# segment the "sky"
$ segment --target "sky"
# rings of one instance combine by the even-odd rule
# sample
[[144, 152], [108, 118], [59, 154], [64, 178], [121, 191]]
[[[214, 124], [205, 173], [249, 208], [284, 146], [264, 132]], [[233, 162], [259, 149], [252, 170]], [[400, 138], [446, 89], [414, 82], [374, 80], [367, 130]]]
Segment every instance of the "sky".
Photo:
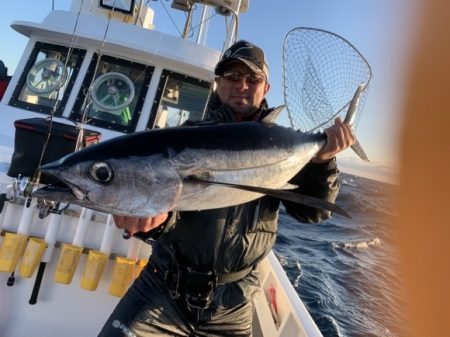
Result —
[[[356, 157], [351, 150], [347, 150], [338, 157], [341, 170], [376, 179], [395, 182], [398, 163], [398, 139], [401, 128], [404, 89], [408, 76], [414, 29], [419, 9], [418, 0], [279, 0], [275, 1], [259, 0], [250, 0], [248, 12], [240, 14], [238, 38], [248, 40], [258, 45], [265, 50], [270, 69], [270, 78], [271, 88], [267, 97], [269, 105], [276, 106], [284, 103], [282, 85], [282, 55], [284, 38], [289, 31], [296, 27], [312, 27], [330, 31], [343, 37], [352, 43], [368, 61], [372, 68], [373, 76], [363, 112], [356, 131], [357, 137], [372, 162], [366, 164]], [[8, 68], [10, 76], [14, 70], [27, 42], [26, 38], [13, 30], [10, 25], [14, 20], [40, 22], [52, 8], [66, 10], [70, 8], [71, 0], [22, 0], [1, 2], [0, 7], [0, 57]], [[185, 15], [183, 12], [175, 13], [170, 9], [171, 0], [147, 1], [155, 12], [154, 29], [177, 36], [183, 29]], [[225, 18], [217, 14], [209, 23], [206, 45], [222, 50]], [[172, 16], [168, 16], [166, 10], [171, 12]]]

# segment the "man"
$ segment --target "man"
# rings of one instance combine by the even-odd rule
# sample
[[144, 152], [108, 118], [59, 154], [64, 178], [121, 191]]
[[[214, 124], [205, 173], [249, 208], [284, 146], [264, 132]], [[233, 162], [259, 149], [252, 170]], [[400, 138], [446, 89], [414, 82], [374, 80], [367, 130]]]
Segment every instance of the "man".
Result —
[[[116, 308], [102, 330], [100, 336], [152, 336], [156, 335], [177, 336], [250, 336], [252, 325], [252, 296], [259, 289], [258, 277], [255, 267], [271, 250], [276, 238], [278, 211], [280, 200], [267, 196], [244, 204], [220, 209], [162, 214], [153, 218], [141, 219], [115, 216], [117, 227], [128, 230], [130, 234], [154, 240], [153, 253], [147, 266]], [[210, 100], [207, 119], [199, 123], [224, 123], [263, 119], [273, 110], [268, 108], [265, 96], [269, 90], [268, 67], [261, 49], [246, 41], [239, 41], [227, 50], [215, 68], [217, 88]], [[336, 198], [339, 186], [335, 155], [355, 142], [351, 128], [337, 119], [334, 125], [326, 130], [328, 144], [290, 182], [301, 186], [301, 192], [333, 202]], [[283, 201], [288, 213], [302, 222], [315, 223], [331, 217], [330, 212]]]

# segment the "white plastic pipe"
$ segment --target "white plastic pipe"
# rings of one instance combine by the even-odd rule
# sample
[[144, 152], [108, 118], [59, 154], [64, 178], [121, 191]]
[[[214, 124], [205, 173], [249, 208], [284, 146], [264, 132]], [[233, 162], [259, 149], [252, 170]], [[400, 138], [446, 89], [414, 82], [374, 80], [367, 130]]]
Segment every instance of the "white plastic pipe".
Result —
[[127, 257], [128, 259], [137, 260], [139, 253], [140, 248], [141, 240], [134, 237], [131, 237], [129, 240], [129, 245], [127, 253]]
[[45, 235], [44, 240], [47, 244], [47, 247], [45, 251], [41, 261], [46, 263], [50, 262], [55, 247], [56, 241], [57, 232], [62, 219], [62, 215], [54, 213], [50, 213], [49, 218], [49, 222]]
[[85, 208], [82, 208], [79, 220], [77, 226], [73, 241], [72, 243], [73, 245], [82, 247], [84, 242], [88, 227], [92, 218], [93, 210]]
[[106, 254], [108, 254], [111, 252], [113, 239], [115, 233], [117, 229], [114, 222], [113, 217], [111, 214], [109, 214], [106, 222], [104, 231], [99, 251]]
[[27, 208], [27, 203], [24, 205], [19, 222], [17, 233], [20, 234], [25, 235], [29, 235], [32, 222], [35, 210], [36, 210], [37, 200], [32, 198], [30, 204]]

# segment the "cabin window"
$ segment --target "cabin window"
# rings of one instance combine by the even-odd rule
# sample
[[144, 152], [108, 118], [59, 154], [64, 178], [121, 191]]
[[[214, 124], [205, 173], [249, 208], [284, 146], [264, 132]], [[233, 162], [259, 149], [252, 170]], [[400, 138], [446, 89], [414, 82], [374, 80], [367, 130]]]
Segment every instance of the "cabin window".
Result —
[[96, 54], [93, 58], [71, 115], [71, 119], [82, 121], [89, 124], [122, 132], [133, 132], [138, 122], [145, 97], [154, 68], [146, 65], [134, 62], [103, 55], [100, 57]]
[[211, 83], [181, 74], [166, 70], [163, 70], [162, 74], [155, 98], [155, 104], [152, 109], [152, 114], [147, 126], [148, 130], [155, 127], [159, 128], [170, 127], [181, 125], [188, 119], [193, 120], [202, 120], [205, 109], [210, 93]]
[[86, 51], [84, 50], [37, 42], [26, 65], [21, 77], [10, 102], [10, 105], [33, 111], [48, 114], [53, 113], [58, 116], [62, 115], [66, 103], [77, 75]]

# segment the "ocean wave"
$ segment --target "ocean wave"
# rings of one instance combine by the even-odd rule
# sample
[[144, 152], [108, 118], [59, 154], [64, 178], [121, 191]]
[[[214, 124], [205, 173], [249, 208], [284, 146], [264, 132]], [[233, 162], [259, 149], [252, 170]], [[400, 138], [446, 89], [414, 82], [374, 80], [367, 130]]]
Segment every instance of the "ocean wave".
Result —
[[343, 337], [345, 336], [341, 331], [338, 323], [332, 316], [328, 315], [318, 318], [318, 322], [321, 326], [323, 330], [324, 335], [326, 335], [338, 337]]
[[341, 178], [341, 180], [340, 180], [342, 184], [347, 185], [353, 187], [358, 187], [358, 186], [354, 179], [350, 178], [347, 179]]
[[342, 243], [332, 242], [332, 247], [335, 249], [368, 249], [368, 248], [377, 246], [381, 245], [381, 240], [377, 237], [369, 241], [349, 242]]

